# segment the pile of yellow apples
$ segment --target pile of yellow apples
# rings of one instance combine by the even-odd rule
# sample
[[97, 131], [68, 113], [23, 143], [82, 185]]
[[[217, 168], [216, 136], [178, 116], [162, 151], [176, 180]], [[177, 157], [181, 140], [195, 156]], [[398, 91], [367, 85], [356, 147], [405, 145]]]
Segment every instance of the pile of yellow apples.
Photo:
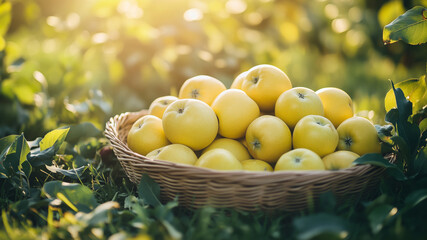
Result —
[[147, 113], [135, 122], [128, 133], [127, 142], [130, 149], [150, 159], [161, 160], [219, 170], [275, 171], [292, 170], [336, 170], [350, 167], [355, 159], [364, 154], [380, 152], [380, 144], [375, 126], [365, 118], [354, 115], [352, 99], [345, 91], [332, 87], [323, 88], [316, 91], [303, 87], [294, 87], [285, 72], [274, 66], [263, 63], [237, 75], [229, 89], [218, 79], [205, 75], [195, 76], [185, 81], [179, 91], [178, 97], [172, 96], [163, 96], [152, 101]]

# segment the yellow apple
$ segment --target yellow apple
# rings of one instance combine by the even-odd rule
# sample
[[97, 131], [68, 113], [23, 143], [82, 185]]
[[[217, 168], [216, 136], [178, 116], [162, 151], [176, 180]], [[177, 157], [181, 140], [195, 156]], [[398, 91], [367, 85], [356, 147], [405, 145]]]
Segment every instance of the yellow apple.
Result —
[[237, 140], [233, 139], [225, 138], [216, 138], [210, 145], [204, 149], [203, 148], [202, 154], [213, 149], [223, 149], [227, 150], [233, 154], [239, 161], [245, 160], [250, 158], [250, 155], [248, 151], [244, 145]]
[[147, 154], [146, 157], [152, 159], [168, 161], [170, 162], [190, 165], [194, 165], [194, 164], [198, 159], [196, 155], [192, 149], [184, 145], [180, 144], [171, 144], [154, 150]]
[[210, 105], [219, 93], [220, 93], [226, 89], [225, 85], [219, 80], [210, 76], [204, 75], [199, 75], [186, 80], [181, 87], [179, 93], [179, 98], [182, 99], [187, 99], [187, 98], [200, 100]]
[[339, 136], [338, 150], [346, 150], [357, 153], [361, 156], [367, 153], [381, 153], [381, 148], [380, 143], [376, 129], [374, 125], [368, 119], [361, 117], [355, 116], [345, 120], [341, 123], [337, 129]]
[[237, 89], [229, 89], [220, 93], [217, 97], [213, 102], [211, 106], [215, 112], [218, 118], [219, 122], [219, 134], [224, 137], [229, 138], [235, 139], [244, 137], [246, 130], [250, 123], [260, 115], [260, 111], [258, 106], [255, 101], [250, 98], [244, 91]]
[[286, 74], [280, 69], [274, 66], [266, 64], [262, 64], [251, 68], [247, 72], [243, 79], [241, 89], [247, 93], [258, 105], [261, 111], [270, 112], [274, 111], [274, 106], [279, 96], [285, 91], [292, 88], [291, 82]]
[[209, 151], [208, 151], [200, 156], [200, 158], [196, 161], [195, 166], [201, 167], [218, 170], [243, 170], [242, 163], [241, 165], [240, 161], [235, 158], [233, 154], [228, 151], [224, 149], [213, 149]]
[[162, 118], [165, 110], [171, 103], [178, 99], [177, 97], [173, 96], [161, 96], [163, 97], [156, 98], [150, 105], [148, 110], [148, 114], [156, 116], [160, 118]]
[[192, 99], [179, 99], [170, 104], [170, 105], [165, 111], [163, 117], [163, 128], [166, 136], [171, 143], [176, 143], [183, 144], [195, 150], [200, 150], [208, 146], [216, 138], [218, 131], [218, 121], [215, 113], [210, 106], [200, 100]]
[[326, 87], [328, 88], [323, 88], [316, 91], [316, 93], [320, 98], [323, 104], [324, 110], [324, 116], [330, 120], [334, 125], [337, 128], [340, 124], [342, 122], [346, 119], [353, 117], [354, 114], [353, 109], [353, 105], [351, 97], [344, 91], [338, 88], [330, 87]]
[[249, 160], [245, 160], [241, 161], [243, 168], [243, 170], [252, 171], [267, 171], [271, 172], [273, 171], [273, 167], [272, 169], [271, 165], [264, 161], [256, 159], [247, 159]]
[[304, 87], [295, 87], [282, 93], [277, 100], [275, 107], [275, 115], [280, 118], [292, 129], [293, 129], [299, 120], [303, 117], [309, 115], [324, 115], [324, 111], [322, 102], [318, 95], [312, 90]]
[[128, 133], [127, 140], [128, 145], [131, 150], [142, 155], [145, 155], [151, 151], [158, 148], [165, 146], [169, 144], [169, 142], [165, 135], [164, 130], [162, 126], [162, 120], [156, 116], [150, 115], [145, 115], [137, 120], [132, 126]]
[[231, 89], [241, 89], [242, 85], [242, 83], [247, 72], [246, 71], [241, 73], [234, 79], [234, 80], [231, 85], [230, 88]]
[[256, 159], [263, 160], [269, 163], [274, 164], [282, 154], [290, 150], [292, 146], [292, 139], [290, 130], [284, 122], [280, 118], [273, 116], [268, 115], [264, 115], [254, 120], [248, 127], [246, 134], [246, 141], [250, 154]]
[[321, 158], [314, 152], [308, 149], [298, 148], [299, 149], [294, 149], [282, 155], [277, 162], [273, 171], [294, 170], [325, 170], [325, 167], [323, 163]]
[[334, 152], [323, 157], [322, 160], [325, 166], [326, 170], [335, 170], [344, 169], [352, 166], [354, 160], [360, 157], [359, 155], [353, 152], [344, 150], [341, 150]]
[[300, 120], [296, 125], [293, 132], [293, 148], [305, 148], [309, 149], [314, 152], [321, 157], [326, 155], [335, 151], [337, 147], [339, 138], [338, 133], [331, 121], [326, 118], [322, 116], [316, 115], [307, 115]]

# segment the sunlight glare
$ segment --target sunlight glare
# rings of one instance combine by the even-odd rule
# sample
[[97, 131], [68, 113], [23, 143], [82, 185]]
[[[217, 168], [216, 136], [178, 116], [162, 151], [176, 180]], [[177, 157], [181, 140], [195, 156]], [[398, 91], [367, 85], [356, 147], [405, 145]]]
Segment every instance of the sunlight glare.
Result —
[[216, 67], [221, 68], [225, 68], [227, 65], [227, 61], [225, 59], [221, 58], [220, 59], [216, 59], [214, 63]]
[[337, 18], [339, 14], [339, 10], [337, 6], [333, 4], [327, 4], [324, 9], [325, 13], [325, 14], [329, 19], [333, 19]]
[[390, 216], [394, 216], [398, 211], [399, 210], [395, 207], [393, 207], [390, 212], [389, 215]]
[[354, 22], [360, 22], [363, 18], [363, 14], [361, 9], [357, 7], [353, 7], [349, 10], [348, 14], [349, 18]]
[[202, 51], [199, 51], [197, 55], [198, 55], [199, 58], [207, 62], [209, 62], [213, 60], [213, 57], [211, 53], [210, 52], [201, 50]]
[[365, 42], [365, 38], [362, 32], [360, 32], [356, 30], [351, 30], [346, 33], [346, 40], [351, 46], [355, 46], [357, 47], [361, 45]]
[[187, 55], [191, 53], [191, 47], [187, 45], [178, 45], [176, 48], [177, 53], [180, 55]]
[[192, 8], [187, 10], [184, 12], [184, 20], [189, 22], [193, 21], [197, 21], [203, 19], [203, 13], [200, 9], [196, 8]]
[[332, 22], [332, 28], [335, 32], [340, 33], [342, 33], [346, 31], [350, 28], [350, 24], [348, 20], [344, 18], [337, 18], [339, 19], [334, 19]]
[[93, 35], [92, 40], [94, 43], [98, 44], [106, 42], [108, 39], [108, 35], [106, 33], [100, 32], [101, 33], [97, 33]]
[[244, 12], [247, 8], [247, 4], [244, 1], [240, 0], [228, 0], [226, 4], [226, 9], [229, 13], [234, 14], [240, 14]]
[[137, 2], [129, 0], [121, 0], [117, 7], [117, 11], [125, 16], [130, 19], [137, 19], [142, 17], [143, 15], [143, 10], [139, 7]]
[[68, 29], [74, 29], [78, 27], [80, 23], [80, 15], [74, 12], [68, 15], [65, 22]]
[[246, 22], [251, 25], [255, 26], [260, 24], [262, 22], [263, 18], [263, 16], [258, 12], [253, 12], [246, 14], [244, 17]]
[[57, 28], [58, 27], [61, 25], [61, 21], [59, 17], [55, 16], [51, 16], [47, 17], [46, 21], [49, 26]]

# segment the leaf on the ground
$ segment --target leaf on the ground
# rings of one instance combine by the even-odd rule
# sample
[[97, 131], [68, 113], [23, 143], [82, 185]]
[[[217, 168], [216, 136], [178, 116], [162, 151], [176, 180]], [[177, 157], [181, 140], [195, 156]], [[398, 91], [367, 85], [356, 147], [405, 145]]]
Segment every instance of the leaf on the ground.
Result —
[[105, 223], [110, 223], [112, 220], [112, 216], [111, 212], [119, 208], [121, 208], [120, 207], [119, 203], [113, 201], [109, 201], [101, 204], [98, 206], [92, 211], [88, 213], [83, 213], [76, 215], [77, 219], [84, 222], [90, 226], [98, 226]]
[[160, 186], [151, 178], [146, 174], [143, 174], [138, 187], [138, 196], [142, 199], [143, 199], [146, 204], [153, 206], [157, 206], [161, 205], [161, 203], [159, 199], [160, 195]]
[[342, 239], [348, 236], [348, 227], [345, 220], [335, 215], [328, 214], [322, 213], [305, 216], [297, 218], [293, 221], [297, 234], [297, 238], [302, 240], [315, 238], [318, 239]]
[[423, 201], [427, 199], [427, 189], [419, 189], [409, 194], [405, 199], [405, 208], [408, 209], [415, 207], [417, 205]]
[[41, 151], [40, 152], [40, 148], [35, 149], [30, 152], [27, 157], [28, 160], [33, 167], [37, 167], [45, 165], [51, 165], [54, 158], [56, 154], [56, 150], [54, 146], [53, 146]]
[[60, 168], [57, 167], [52, 165], [53, 166], [46, 166], [46, 168], [50, 171], [54, 173], [58, 173], [63, 175], [72, 179], [79, 179], [87, 167], [88, 166], [82, 166], [80, 167], [67, 170]]
[[383, 34], [383, 40], [385, 44], [390, 44], [401, 40], [409, 44], [414, 45], [418, 45], [427, 42], [427, 20], [426, 16], [427, 8], [420, 6], [416, 6], [411, 9], [407, 11], [402, 15], [398, 17], [393, 21], [389, 24], [384, 27]]
[[85, 212], [89, 212], [97, 206], [98, 204], [94, 195], [92, 191], [87, 187], [83, 185], [75, 183], [70, 183], [58, 181], [51, 181], [43, 184], [43, 192], [48, 198], [53, 199], [59, 199], [66, 203], [71, 209], [80, 211]]
[[40, 150], [42, 151], [51, 147], [54, 146], [56, 150], [58, 150], [61, 144], [62, 144], [66, 137], [69, 130], [69, 128], [65, 128], [63, 129], [59, 128], [51, 131], [45, 135], [43, 139], [40, 142]]
[[388, 204], [381, 204], [372, 209], [367, 216], [370, 224], [371, 229], [374, 234], [376, 234], [381, 231], [384, 225], [387, 218], [393, 215], [393, 206], [392, 206]]
[[30, 149], [26, 140], [23, 134], [20, 135], [20, 136], [15, 139], [15, 141], [10, 147], [3, 161], [3, 167], [9, 171], [13, 171], [14, 174], [22, 169], [22, 163], [27, 160], [26, 156], [30, 151]]

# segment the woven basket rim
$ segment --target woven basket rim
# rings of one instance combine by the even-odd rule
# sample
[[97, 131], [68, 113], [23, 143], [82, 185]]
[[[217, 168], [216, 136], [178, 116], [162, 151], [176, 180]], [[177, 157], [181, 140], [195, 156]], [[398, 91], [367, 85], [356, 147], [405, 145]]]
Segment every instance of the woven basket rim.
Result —
[[118, 138], [118, 122], [131, 114], [137, 114], [141, 112], [126, 112], [113, 116], [106, 124], [105, 135], [113, 147], [114, 152], [119, 148], [124, 152], [140, 159], [144, 163], [156, 165], [160, 165], [171, 168], [175, 171], [191, 171], [198, 175], [209, 174], [214, 174], [219, 177], [224, 176], [228, 177], [233, 176], [238, 177], [244, 175], [253, 178], [271, 178], [273, 179], [285, 175], [301, 175], [319, 177], [329, 175], [339, 175], [343, 174], [363, 172], [376, 167], [370, 164], [360, 165], [356, 165], [348, 168], [337, 170], [289, 170], [268, 172], [268, 171], [223, 170], [218, 170], [199, 167], [192, 165], [180, 164], [162, 160], [150, 159], [145, 156], [135, 152], [130, 149], [127, 144]]

